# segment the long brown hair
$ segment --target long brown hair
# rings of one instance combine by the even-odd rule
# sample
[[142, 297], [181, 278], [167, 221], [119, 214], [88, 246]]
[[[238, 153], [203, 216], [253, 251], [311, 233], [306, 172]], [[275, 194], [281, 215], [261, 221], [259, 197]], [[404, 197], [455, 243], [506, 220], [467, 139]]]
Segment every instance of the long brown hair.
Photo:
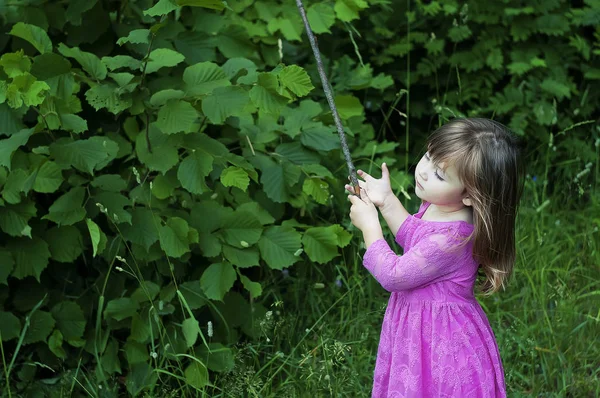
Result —
[[495, 292], [505, 285], [512, 272], [516, 258], [515, 237], [515, 221], [523, 184], [523, 171], [516, 137], [503, 124], [487, 119], [477, 118], [453, 119], [439, 128], [430, 137], [428, 143], [429, 155], [434, 162], [454, 165], [472, 203], [474, 225], [473, 240], [473, 254], [475, 259], [481, 266], [486, 278], [480, 289], [487, 294]]

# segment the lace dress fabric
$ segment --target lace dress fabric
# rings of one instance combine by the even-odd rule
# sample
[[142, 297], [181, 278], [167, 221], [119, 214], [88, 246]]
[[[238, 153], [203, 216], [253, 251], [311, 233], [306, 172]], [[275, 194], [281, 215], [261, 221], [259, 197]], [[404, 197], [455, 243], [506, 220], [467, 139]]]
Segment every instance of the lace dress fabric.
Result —
[[424, 203], [417, 214], [409, 216], [397, 232], [396, 241], [405, 251], [401, 257], [392, 251], [386, 241], [382, 239], [375, 242], [368, 248], [363, 258], [363, 264], [382, 286], [391, 293], [383, 322], [376, 362], [372, 397], [505, 397], [504, 374], [495, 338], [486, 316], [473, 294], [478, 266], [472, 255], [472, 243], [467, 239], [473, 230], [473, 226], [463, 221], [435, 222], [420, 219], [429, 205]]

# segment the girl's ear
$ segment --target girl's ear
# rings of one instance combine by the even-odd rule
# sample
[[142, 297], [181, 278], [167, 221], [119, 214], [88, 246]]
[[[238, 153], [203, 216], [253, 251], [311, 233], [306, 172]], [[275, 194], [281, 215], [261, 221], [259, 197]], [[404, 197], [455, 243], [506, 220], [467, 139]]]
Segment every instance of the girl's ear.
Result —
[[469, 207], [472, 206], [472, 199], [471, 201], [470, 197], [467, 196], [463, 198], [462, 201], [464, 205]]

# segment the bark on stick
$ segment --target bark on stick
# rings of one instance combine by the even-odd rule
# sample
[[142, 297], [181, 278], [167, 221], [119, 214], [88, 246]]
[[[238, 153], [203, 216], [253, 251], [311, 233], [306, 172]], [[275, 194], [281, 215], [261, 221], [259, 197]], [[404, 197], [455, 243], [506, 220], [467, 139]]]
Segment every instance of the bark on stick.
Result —
[[356, 194], [358, 196], [360, 196], [360, 189], [355, 169], [352, 160], [339, 114], [334, 101], [331, 87], [330, 87], [328, 79], [325, 73], [318, 45], [309, 23], [302, 0], [295, 0], [302, 18], [316, 61], [318, 70], [324, 91], [333, 116], [340, 140], [342, 148], [347, 164], [349, 175]]

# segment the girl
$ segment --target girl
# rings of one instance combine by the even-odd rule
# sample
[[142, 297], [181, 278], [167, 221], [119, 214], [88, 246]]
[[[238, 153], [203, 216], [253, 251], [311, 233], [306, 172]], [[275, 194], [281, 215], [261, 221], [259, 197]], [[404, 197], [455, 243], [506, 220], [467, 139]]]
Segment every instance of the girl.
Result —
[[[511, 273], [515, 259], [515, 218], [521, 190], [522, 175], [516, 140], [504, 126], [489, 119], [455, 119], [434, 132], [428, 142], [428, 150], [415, 169], [416, 195], [423, 201], [417, 214], [410, 215], [391, 191], [388, 167], [382, 163], [382, 176], [379, 180], [359, 170], [361, 192], [359, 197], [350, 194], [352, 223], [362, 231], [367, 249], [362, 263], [382, 286], [391, 293], [383, 322], [374, 375], [373, 397], [506, 397], [504, 375], [497, 345], [487, 318], [474, 296], [474, 287], [479, 267], [486, 275], [481, 289], [487, 293], [497, 292], [504, 285]], [[384, 239], [377, 211], [378, 207], [404, 253], [400, 257], [392, 251]], [[354, 193], [353, 187], [346, 185], [347, 191]]]

